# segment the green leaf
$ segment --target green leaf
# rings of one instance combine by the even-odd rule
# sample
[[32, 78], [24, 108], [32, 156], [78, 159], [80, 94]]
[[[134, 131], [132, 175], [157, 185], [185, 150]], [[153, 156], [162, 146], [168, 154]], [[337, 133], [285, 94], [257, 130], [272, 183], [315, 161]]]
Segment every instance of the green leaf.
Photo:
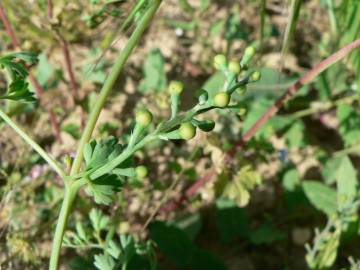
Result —
[[101, 211], [101, 210], [93, 208], [94, 209], [91, 209], [89, 216], [91, 223], [92, 226], [96, 232], [100, 232], [102, 230], [106, 229], [108, 226], [110, 221], [109, 217], [104, 215]]
[[227, 269], [222, 261], [211, 253], [205, 250], [200, 249], [196, 249], [192, 260], [190, 264], [191, 269], [194, 270], [206, 269], [207, 270], [225, 270]]
[[84, 154], [84, 158], [86, 162], [86, 169], [88, 170], [100, 167], [104, 165], [120, 154], [123, 148], [122, 145], [118, 144], [117, 138], [112, 137], [107, 138], [98, 142], [94, 140], [89, 143], [85, 146]]
[[89, 242], [90, 240], [86, 232], [82, 222], [76, 222], [76, 230], [77, 234], [81, 240], [86, 241], [84, 242]]
[[286, 137], [290, 148], [295, 147], [299, 147], [304, 145], [304, 141], [305, 127], [302, 121], [299, 120], [294, 123], [286, 133], [285, 136]]
[[193, 214], [187, 214], [178, 218], [172, 222], [169, 224], [171, 224], [184, 231], [191, 240], [193, 241], [196, 237], [200, 231], [202, 226], [202, 221], [201, 216], [198, 212]]
[[192, 259], [195, 249], [195, 247], [191, 241], [185, 233], [181, 230], [172, 225], [168, 225], [162, 222], [153, 222], [150, 227], [150, 237], [158, 246], [161, 251], [168, 257], [175, 262], [181, 267], [185, 267], [189, 265]]
[[338, 130], [345, 144], [345, 146], [350, 146], [359, 141], [360, 135], [360, 116], [358, 112], [351, 106], [346, 104], [343, 104], [337, 107], [337, 117], [339, 121], [339, 126]]
[[37, 66], [36, 78], [43, 87], [46, 87], [49, 83], [50, 80], [53, 76], [55, 71], [54, 67], [50, 64], [45, 53], [44, 55], [43, 53], [39, 55], [39, 62]]
[[284, 185], [285, 190], [290, 191], [295, 191], [296, 187], [300, 184], [299, 174], [297, 169], [290, 169], [292, 170], [288, 170], [284, 175], [282, 181], [283, 187]]
[[71, 135], [74, 139], [80, 139], [81, 135], [81, 131], [80, 126], [74, 123], [70, 123], [62, 127], [62, 130], [66, 132]]
[[97, 269], [102, 270], [114, 270], [116, 265], [115, 261], [110, 255], [106, 254], [99, 254], [101, 255], [96, 255], [94, 256], [95, 260], [94, 265], [95, 265]]
[[315, 181], [305, 181], [303, 184], [303, 188], [306, 195], [309, 200], [314, 207], [323, 212], [329, 216], [335, 213], [336, 213], [337, 207], [337, 196], [336, 191], [325, 185], [319, 182]]
[[144, 82], [140, 85], [139, 90], [143, 92], [152, 91], [158, 92], [164, 90], [167, 85], [167, 80], [165, 70], [165, 66], [163, 57], [159, 49], [153, 49], [147, 57], [145, 61], [143, 69], [144, 73]]
[[29, 90], [28, 86], [29, 86], [27, 82], [23, 79], [19, 77], [16, 77], [14, 81], [12, 81], [9, 87], [7, 94], [0, 96], [0, 99], [5, 99], [17, 101], [28, 102], [35, 102], [36, 100], [34, 96], [34, 93]]
[[100, 177], [95, 180], [88, 180], [87, 182], [87, 186], [85, 190], [89, 196], [95, 197], [94, 198], [95, 202], [99, 204], [103, 204], [108, 205], [112, 202], [114, 193], [120, 190], [124, 183], [123, 179], [119, 178], [118, 175], [112, 174], [107, 174]]
[[342, 158], [336, 174], [336, 178], [338, 195], [341, 196], [346, 196], [346, 200], [352, 199], [355, 197], [357, 189], [358, 184], [356, 175], [356, 171], [353, 166], [350, 160], [347, 156], [346, 156]]
[[285, 233], [275, 228], [270, 224], [267, 223], [262, 225], [256, 230], [251, 232], [250, 237], [250, 241], [254, 243], [255, 244], [269, 244], [275, 241], [281, 240], [285, 238]]
[[235, 203], [229, 200], [225, 199], [220, 199], [216, 201], [217, 215], [216, 220], [217, 218], [217, 226], [221, 241], [226, 243], [236, 239], [236, 238], [241, 237], [246, 238], [250, 231], [248, 220], [245, 213], [244, 209], [237, 207]]
[[5, 95], [0, 96], [0, 99], [6, 99], [25, 102], [33, 102], [36, 100], [33, 93], [29, 90], [29, 86], [26, 80], [28, 73], [24, 65], [24, 61], [30, 63], [35, 63], [37, 60], [36, 55], [30, 52], [19, 52], [10, 54], [0, 57], [0, 68], [5, 69], [8, 73], [10, 77], [11, 81], [9, 87]]
[[326, 161], [322, 170], [322, 176], [327, 184], [329, 185], [333, 184], [336, 180], [337, 174], [338, 169], [342, 161], [342, 159], [340, 158], [331, 158], [327, 160]]

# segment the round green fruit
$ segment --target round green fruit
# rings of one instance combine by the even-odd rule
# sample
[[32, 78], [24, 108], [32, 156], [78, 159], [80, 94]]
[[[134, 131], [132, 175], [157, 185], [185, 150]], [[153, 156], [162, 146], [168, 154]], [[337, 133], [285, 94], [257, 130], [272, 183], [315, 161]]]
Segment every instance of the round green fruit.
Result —
[[136, 113], [136, 122], [137, 124], [145, 127], [149, 125], [152, 121], [153, 116], [152, 116], [151, 112], [145, 109], [141, 110]]
[[148, 174], [148, 170], [145, 166], [141, 165], [137, 167], [136, 166], [135, 172], [137, 177], [140, 178], [145, 178]]
[[227, 106], [230, 102], [230, 95], [228, 93], [224, 92], [219, 92], [214, 98], [214, 102], [215, 106], [223, 108]]
[[258, 71], [254, 71], [251, 75], [251, 80], [252, 82], [256, 82], [256, 81], [260, 80], [261, 76], [261, 73]]
[[178, 81], [171, 81], [168, 88], [170, 94], [173, 95], [178, 95], [182, 92], [184, 87], [182, 82]]
[[220, 54], [219, 54], [214, 57], [214, 66], [216, 69], [220, 69], [225, 66], [226, 66], [227, 60], [225, 56], [226, 55]]
[[239, 74], [241, 70], [240, 63], [239, 63], [236, 61], [231, 61], [229, 64], [228, 69], [231, 73], [238, 74]]
[[188, 122], [181, 124], [179, 130], [180, 137], [185, 140], [189, 140], [193, 138], [196, 134], [196, 127], [189, 122]]

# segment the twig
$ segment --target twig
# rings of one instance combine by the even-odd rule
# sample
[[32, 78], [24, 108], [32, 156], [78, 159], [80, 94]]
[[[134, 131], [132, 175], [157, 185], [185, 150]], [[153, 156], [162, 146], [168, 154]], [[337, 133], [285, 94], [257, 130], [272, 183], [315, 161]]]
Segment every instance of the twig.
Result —
[[[21, 47], [17, 39], [14, 31], [9, 20], [5, 10], [0, 0], [0, 17], [10, 38], [12, 43], [13, 49], [22, 49], [19, 47]], [[59, 142], [62, 142], [59, 125], [57, 118], [54, 112], [51, 108], [45, 108], [48, 112], [53, 130], [56, 137]], [[34, 76], [29, 72], [29, 78], [32, 84], [39, 99], [40, 99], [44, 91], [43, 90], [41, 86]]]
[[[230, 163], [237, 151], [247, 143], [255, 134], [273, 115], [277, 113], [279, 109], [305, 85], [312, 81], [317, 76], [322, 72], [360, 46], [360, 38], [359, 38], [339, 50], [324, 60], [319, 63], [288, 88], [286, 92], [264, 113], [242, 137], [229, 152], [228, 151], [224, 158], [224, 163]], [[194, 184], [189, 187], [185, 193], [177, 200], [170, 202], [163, 207], [160, 211], [165, 212], [169, 212], [174, 210], [207, 183], [216, 175], [216, 171], [212, 168], [206, 172], [204, 176], [197, 180]]]

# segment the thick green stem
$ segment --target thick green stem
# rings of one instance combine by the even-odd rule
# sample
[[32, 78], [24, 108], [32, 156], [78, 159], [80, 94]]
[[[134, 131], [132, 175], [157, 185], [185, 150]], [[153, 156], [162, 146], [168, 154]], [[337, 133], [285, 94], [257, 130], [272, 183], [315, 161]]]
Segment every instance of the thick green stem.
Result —
[[59, 176], [63, 178], [65, 175], [65, 173], [56, 161], [39, 145], [25, 132], [4, 112], [0, 109], [0, 116], [7, 124], [13, 128], [15, 132], [19, 134], [42, 158], [52, 167]]
[[89, 117], [87, 124], [83, 133], [78, 147], [76, 156], [70, 174], [74, 174], [79, 172], [81, 165], [83, 157], [83, 149], [85, 145], [90, 139], [92, 134], [101, 111], [105, 104], [106, 99], [123, 69], [126, 62], [131, 53], [138, 43], [142, 35], [150, 23], [160, 4], [163, 0], [153, 0], [151, 3], [149, 8], [146, 12], [135, 30], [129, 39], [125, 47], [118, 57], [113, 67], [100, 92], [100, 94], [94, 107]]
[[79, 180], [65, 186], [65, 192], [58, 220], [56, 227], [55, 234], [53, 240], [50, 261], [49, 270], [57, 270], [58, 268], [59, 261], [62, 243], [65, 230], [66, 226], [71, 210], [74, 201], [76, 197], [77, 193], [81, 186], [85, 184], [85, 180]]

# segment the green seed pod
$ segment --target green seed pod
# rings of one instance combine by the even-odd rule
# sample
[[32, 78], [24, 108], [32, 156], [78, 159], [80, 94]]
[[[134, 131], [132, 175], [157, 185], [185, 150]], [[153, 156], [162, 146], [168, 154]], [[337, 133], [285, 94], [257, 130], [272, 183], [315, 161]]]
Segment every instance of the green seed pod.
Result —
[[179, 95], [183, 90], [184, 86], [182, 82], [178, 81], [171, 81], [169, 85], [168, 90], [171, 95]]
[[214, 67], [219, 70], [226, 67], [227, 60], [226, 59], [225, 55], [221, 54], [219, 54], [214, 57]]
[[189, 140], [193, 138], [196, 134], [196, 127], [189, 122], [186, 122], [181, 124], [179, 130], [180, 137], [185, 140]]
[[258, 71], [254, 71], [251, 75], [251, 77], [250, 75], [251, 82], [255, 82], [260, 80], [261, 76], [261, 73]]
[[238, 75], [240, 73], [241, 69], [241, 68], [240, 64], [236, 61], [231, 61], [228, 66], [228, 70], [232, 73]]
[[148, 175], [148, 171], [147, 167], [146, 167], [142, 165], [138, 166], [137, 166], [135, 170], [135, 171], [137, 178], [144, 178]]
[[151, 112], [145, 109], [143, 109], [136, 112], [136, 123], [141, 126], [145, 127], [149, 125], [152, 121], [153, 116], [152, 116]]
[[224, 92], [219, 92], [214, 98], [214, 102], [215, 106], [223, 108], [227, 106], [229, 104], [230, 100], [230, 95], [228, 93]]

